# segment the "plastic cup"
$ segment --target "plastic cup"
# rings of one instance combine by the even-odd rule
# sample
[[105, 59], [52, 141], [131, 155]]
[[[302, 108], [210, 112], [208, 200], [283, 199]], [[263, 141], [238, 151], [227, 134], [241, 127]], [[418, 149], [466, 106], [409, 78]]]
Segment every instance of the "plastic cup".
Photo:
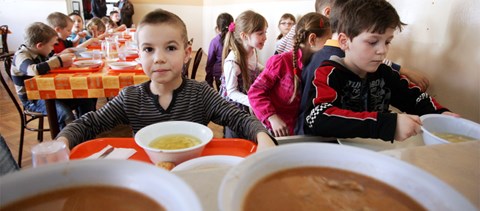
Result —
[[31, 149], [32, 157], [33, 167], [36, 167], [48, 164], [54, 163], [65, 162], [69, 160], [69, 150], [65, 143], [61, 141], [46, 141], [36, 145]]
[[92, 55], [92, 60], [102, 60], [102, 54], [100, 50], [93, 50]]
[[124, 61], [126, 60], [126, 47], [124, 46], [122, 47], [117, 48], [117, 51], [119, 60]]

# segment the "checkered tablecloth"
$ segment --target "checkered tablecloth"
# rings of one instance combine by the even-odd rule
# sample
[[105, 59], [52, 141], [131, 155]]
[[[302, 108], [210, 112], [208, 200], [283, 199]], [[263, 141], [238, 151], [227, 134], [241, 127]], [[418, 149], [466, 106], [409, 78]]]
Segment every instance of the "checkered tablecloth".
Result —
[[108, 72], [107, 68], [104, 68], [101, 72], [87, 73], [52, 73], [34, 77], [25, 81], [25, 85], [28, 98], [32, 100], [39, 99], [61, 99], [84, 98], [115, 97], [122, 88], [128, 86], [142, 83], [150, 79], [143, 73], [137, 72]]

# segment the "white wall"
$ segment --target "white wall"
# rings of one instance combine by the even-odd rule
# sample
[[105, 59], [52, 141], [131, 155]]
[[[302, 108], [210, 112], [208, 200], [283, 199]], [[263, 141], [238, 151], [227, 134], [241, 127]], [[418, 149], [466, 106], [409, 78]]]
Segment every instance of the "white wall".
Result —
[[[427, 1], [405, 0], [390, 0], [397, 10], [402, 20], [408, 24], [402, 32], [397, 34], [390, 49], [389, 58], [405, 67], [424, 73], [429, 77], [431, 84], [428, 93], [436, 97], [441, 104], [460, 114], [464, 117], [480, 123], [480, 54], [478, 38], [480, 31], [480, 0], [431, 0]], [[289, 12], [297, 16], [314, 10], [314, 0], [232, 0], [228, 1], [214, 0], [203, 0], [203, 5], [178, 3], [163, 4], [150, 2], [146, 3], [134, 3], [135, 9], [134, 22], [138, 23], [143, 15], [157, 8], [161, 8], [174, 12], [185, 21], [190, 37], [194, 38], [194, 50], [202, 47], [207, 53], [210, 40], [215, 36], [214, 30], [216, 18], [221, 12], [227, 12], [235, 17], [245, 10], [251, 9], [263, 15], [269, 23], [267, 44], [260, 53], [260, 59], [263, 63], [274, 53], [275, 38], [278, 33], [277, 25], [279, 17], [285, 12]], [[47, 15], [53, 11], [66, 12], [66, 0], [0, 0], [0, 24], [8, 24], [13, 32], [9, 39], [9, 48], [14, 51], [22, 42], [24, 27], [34, 21], [44, 21]]]
[[135, 13], [133, 19], [134, 23], [138, 23], [144, 15], [156, 9], [162, 9], [167, 10], [178, 15], [186, 24], [189, 38], [194, 38], [193, 47], [193, 51], [201, 47], [202, 47], [203, 34], [202, 34], [204, 26], [203, 23], [203, 12], [202, 6], [178, 5], [170, 5], [152, 4], [150, 3], [144, 4], [139, 3], [134, 5]]
[[37, 21], [41, 22], [45, 22], [48, 15], [52, 12], [56, 11], [60, 12], [67, 13], [67, 8], [65, 0], [0, 0], [0, 25], [8, 25], [10, 30], [13, 34], [9, 35], [8, 38], [9, 50], [12, 51], [16, 50], [23, 42], [23, 36], [25, 28], [30, 24]]
[[421, 72], [427, 75], [431, 83], [430, 87], [427, 92], [433, 96], [443, 105], [466, 118], [480, 123], [480, 47], [478, 40], [480, 32], [480, 0], [433, 0], [427, 1], [405, 0], [391, 0], [392, 5], [396, 8], [402, 20], [408, 24], [402, 32], [396, 35], [392, 43], [389, 58], [400, 63], [404, 66]]

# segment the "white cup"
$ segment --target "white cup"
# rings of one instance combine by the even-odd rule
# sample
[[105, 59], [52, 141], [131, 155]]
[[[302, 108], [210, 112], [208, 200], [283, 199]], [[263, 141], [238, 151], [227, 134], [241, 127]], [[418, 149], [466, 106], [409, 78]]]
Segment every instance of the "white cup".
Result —
[[69, 150], [65, 143], [61, 141], [46, 141], [36, 145], [31, 149], [32, 157], [33, 167], [37, 167], [43, 165], [54, 163], [65, 162], [69, 160]]

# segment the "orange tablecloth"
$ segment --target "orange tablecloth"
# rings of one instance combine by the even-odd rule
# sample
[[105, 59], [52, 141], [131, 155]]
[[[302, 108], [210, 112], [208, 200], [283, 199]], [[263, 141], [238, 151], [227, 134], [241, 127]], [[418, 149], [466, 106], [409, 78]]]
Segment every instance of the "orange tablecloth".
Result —
[[89, 73], [88, 72], [78, 73], [52, 73], [34, 77], [31, 79], [25, 81], [25, 85], [28, 98], [32, 100], [39, 99], [60, 99], [83, 98], [113, 97], [117, 95], [122, 88], [128, 86], [142, 83], [150, 79], [143, 73], [137, 72], [108, 72], [108, 65], [105, 65], [102, 71]]
[[117, 95], [121, 89], [127, 86], [138, 84], [149, 80], [148, 76], [143, 73], [137, 71], [131, 72], [126, 71], [124, 72], [108, 72], [108, 64], [106, 64], [101, 71], [93, 72], [69, 73], [51, 73], [34, 77], [25, 81], [25, 86], [27, 95], [30, 100], [44, 99], [46, 103], [46, 107], [48, 116], [48, 120], [50, 127], [50, 131], [52, 139], [56, 137], [60, 130], [59, 129], [57, 116], [54, 99], [86, 98], [113, 97]]

